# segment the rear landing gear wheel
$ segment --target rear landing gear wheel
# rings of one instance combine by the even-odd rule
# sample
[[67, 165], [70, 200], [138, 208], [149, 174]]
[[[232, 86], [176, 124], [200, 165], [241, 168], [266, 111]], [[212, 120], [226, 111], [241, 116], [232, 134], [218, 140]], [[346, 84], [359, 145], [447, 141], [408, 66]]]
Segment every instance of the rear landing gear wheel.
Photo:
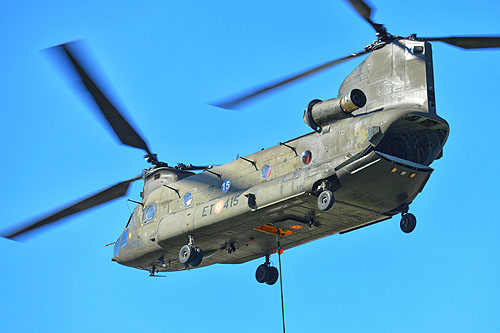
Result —
[[270, 270], [270, 266], [267, 265], [269, 264], [262, 264], [258, 266], [258, 267], [255, 274], [256, 278], [256, 279], [259, 283], [263, 283], [266, 282], [271, 274]]
[[335, 201], [333, 193], [329, 190], [325, 190], [319, 195], [318, 200], [318, 208], [322, 211], [326, 211], [330, 210], [333, 206]]
[[255, 273], [256, 279], [259, 283], [265, 283], [269, 285], [271, 285], [275, 284], [278, 279], [279, 275], [278, 269], [276, 267], [270, 266], [270, 264], [267, 260], [266, 263], [259, 265]]
[[410, 233], [415, 229], [416, 225], [416, 218], [413, 214], [409, 213], [403, 213], [401, 218], [400, 225], [401, 230], [405, 233]]

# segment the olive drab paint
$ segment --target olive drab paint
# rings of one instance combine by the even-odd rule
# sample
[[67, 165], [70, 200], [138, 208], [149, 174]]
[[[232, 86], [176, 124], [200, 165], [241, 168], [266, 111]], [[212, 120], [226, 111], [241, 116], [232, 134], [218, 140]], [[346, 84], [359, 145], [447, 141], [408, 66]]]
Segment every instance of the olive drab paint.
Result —
[[[354, 89], [358, 89], [366, 95], [366, 104], [344, 117], [333, 117], [323, 116], [320, 130], [199, 173], [154, 167], [144, 176], [144, 208], [156, 202], [159, 208], [152, 223], [144, 224], [138, 213], [131, 223], [136, 225], [131, 234], [142, 241], [123, 246], [115, 260], [122, 264], [146, 270], [169, 271], [186, 269], [178, 260], [179, 249], [188, 242], [188, 236], [192, 236], [197, 247], [203, 249], [204, 257], [199, 267], [220, 263], [241, 263], [273, 253], [276, 247], [275, 235], [265, 232], [267, 224], [289, 233], [280, 240], [282, 248], [287, 249], [329, 235], [346, 232], [387, 219], [404, 211], [422, 189], [433, 171], [428, 165], [440, 155], [448, 135], [448, 124], [436, 114], [434, 98], [431, 45], [427, 42], [401, 40], [397, 43], [390, 43], [372, 52], [344, 81], [339, 90], [339, 96], [344, 96]], [[335, 206], [327, 212], [318, 208], [317, 197], [324, 188], [330, 188], [335, 195]], [[402, 149], [405, 144], [415, 148]], [[230, 252], [228, 243], [234, 247]], [[190, 201], [186, 205], [186, 194]]]
[[233, 107], [272, 90], [353, 58], [368, 55], [343, 81], [336, 97], [324, 101], [312, 100], [305, 108], [303, 119], [312, 132], [218, 166], [194, 166], [180, 163], [173, 167], [159, 160], [144, 140], [110, 101], [78, 59], [75, 42], [59, 45], [53, 48], [62, 53], [75, 69], [74, 73], [92, 98], [116, 135], [123, 144], [144, 150], [146, 161], [154, 165], [138, 176], [114, 185], [6, 235], [7, 239], [14, 238], [79, 212], [125, 196], [131, 182], [142, 179], [144, 184], [141, 196], [124, 229], [114, 244], [113, 260], [123, 265], [149, 271], [152, 275], [160, 271], [174, 271], [217, 264], [237, 264], [260, 258], [266, 258], [256, 271], [257, 281], [274, 284], [278, 277], [278, 269], [270, 266], [269, 255], [330, 235], [347, 233], [401, 214], [400, 228], [407, 234], [415, 228], [417, 218], [408, 211], [411, 203], [423, 189], [433, 171], [430, 166], [433, 161], [442, 157], [449, 130], [447, 122], [436, 114], [436, 108], [431, 41], [443, 42], [466, 49], [500, 48], [500, 36], [439, 37], [435, 38], [390, 35], [384, 25], [371, 21], [371, 7], [361, 0], [349, 0], [354, 9], [377, 32], [377, 39], [360, 51], [331, 61], [218, 104], [222, 107]]

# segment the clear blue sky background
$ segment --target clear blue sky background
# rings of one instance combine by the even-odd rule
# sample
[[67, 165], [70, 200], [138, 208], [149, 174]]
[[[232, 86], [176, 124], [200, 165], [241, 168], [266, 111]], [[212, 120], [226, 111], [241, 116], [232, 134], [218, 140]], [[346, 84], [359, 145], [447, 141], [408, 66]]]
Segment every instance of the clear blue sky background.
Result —
[[[2, 118], [0, 178], [1, 228], [24, 221], [139, 173], [147, 166], [138, 150], [120, 146], [78, 94], [40, 50], [64, 42], [84, 38], [113, 95], [162, 160], [172, 163], [219, 164], [308, 132], [301, 115], [310, 99], [336, 97], [339, 85], [361, 60], [353, 60], [239, 111], [220, 110], [206, 103], [266, 81], [361, 49], [375, 38], [371, 29], [344, 1], [326, 0], [296, 1], [27, 1], [0, 1], [0, 107]], [[288, 332], [500, 332], [500, 299], [499, 138], [500, 110], [499, 103], [500, 51], [466, 51], [434, 42], [435, 81], [438, 113], [450, 123], [451, 133], [442, 159], [433, 164], [436, 170], [410, 210], [419, 218], [416, 231], [408, 236], [399, 230], [399, 217], [343, 236], [335, 235], [285, 252], [282, 259]], [[113, 249], [101, 247], [117, 238], [134, 206], [123, 199], [78, 216], [21, 244], [0, 238], [0, 330], [4, 332], [135, 332], [139, 330], [211, 332], [278, 332], [281, 328], [279, 287], [256, 284], [253, 273], [262, 260], [231, 266], [217, 265], [185, 272], [169, 273], [167, 278], [149, 278], [147, 272], [126, 268], [110, 261]], [[374, 0], [376, 22], [385, 23], [392, 34], [429, 36], [500, 34], [500, 2], [494, 0], [462, 1], [420, 1]], [[141, 186], [139, 181], [131, 187], [128, 198], [138, 199]]]

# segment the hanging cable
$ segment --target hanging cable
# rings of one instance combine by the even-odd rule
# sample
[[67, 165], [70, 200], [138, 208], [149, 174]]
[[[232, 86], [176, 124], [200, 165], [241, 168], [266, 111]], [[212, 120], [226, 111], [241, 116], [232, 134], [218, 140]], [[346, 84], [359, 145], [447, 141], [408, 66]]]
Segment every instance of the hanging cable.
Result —
[[283, 249], [281, 248], [280, 241], [280, 228], [277, 228], [276, 236], [277, 242], [277, 248], [276, 252], [278, 253], [279, 265], [279, 275], [280, 283], [281, 299], [282, 317], [283, 333], [285, 333], [285, 322], [284, 305], [283, 288], [282, 279], [281, 258], [281, 254], [283, 253]]

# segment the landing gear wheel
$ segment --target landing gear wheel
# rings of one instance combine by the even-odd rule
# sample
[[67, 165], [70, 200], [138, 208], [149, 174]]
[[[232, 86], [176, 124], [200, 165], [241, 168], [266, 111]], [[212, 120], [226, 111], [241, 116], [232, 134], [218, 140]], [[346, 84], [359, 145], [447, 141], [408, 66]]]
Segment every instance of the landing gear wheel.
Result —
[[279, 273], [277, 268], [275, 267], [268, 267], [269, 271], [269, 275], [265, 283], [269, 285], [274, 285], [276, 282], [279, 276]]
[[330, 210], [333, 206], [335, 201], [333, 193], [329, 190], [325, 190], [319, 195], [318, 200], [318, 208], [322, 211], [326, 211]]
[[188, 263], [192, 266], [195, 267], [201, 264], [203, 257], [203, 252], [200, 248], [196, 247], [194, 250], [194, 252], [193, 259]]
[[271, 275], [270, 268], [267, 264], [262, 264], [258, 266], [258, 267], [255, 274], [256, 279], [259, 283], [263, 283], [267, 281], [268, 280], [270, 275]]
[[416, 218], [413, 214], [409, 213], [404, 213], [401, 218], [400, 225], [401, 230], [405, 233], [410, 233], [415, 229], [416, 225]]
[[195, 253], [195, 249], [193, 246], [189, 245], [185, 245], [183, 246], [182, 246], [179, 252], [179, 262], [184, 265], [188, 264], [194, 259]]

